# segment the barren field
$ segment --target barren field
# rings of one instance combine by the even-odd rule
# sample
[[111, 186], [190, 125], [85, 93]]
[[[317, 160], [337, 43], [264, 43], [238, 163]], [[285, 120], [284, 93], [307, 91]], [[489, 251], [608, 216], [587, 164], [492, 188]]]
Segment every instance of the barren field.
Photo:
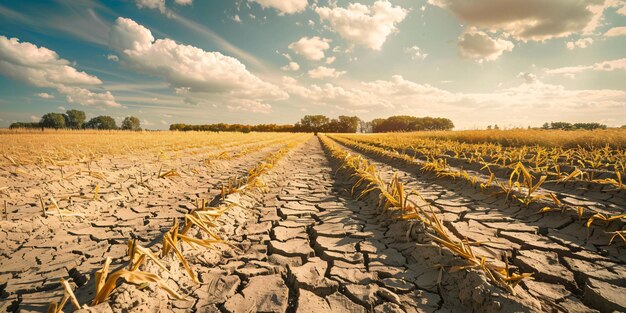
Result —
[[0, 212], [0, 312], [172, 312], [626, 312], [626, 213], [626, 188], [622, 182], [626, 153], [620, 145], [591, 148], [543, 145], [510, 145], [398, 134], [362, 135], [321, 135], [281, 133], [127, 132], [0, 132]]

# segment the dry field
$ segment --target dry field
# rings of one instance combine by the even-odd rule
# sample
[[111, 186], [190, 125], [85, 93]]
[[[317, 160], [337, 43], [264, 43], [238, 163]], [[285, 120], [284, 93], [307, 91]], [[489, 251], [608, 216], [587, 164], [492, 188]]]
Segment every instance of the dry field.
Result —
[[334, 134], [322, 135], [278, 133], [134, 132], [61, 131], [33, 132], [2, 131], [0, 139], [0, 312], [73, 312], [258, 312], [626, 312], [626, 181], [623, 131], [587, 132], [515, 131], [384, 134]]

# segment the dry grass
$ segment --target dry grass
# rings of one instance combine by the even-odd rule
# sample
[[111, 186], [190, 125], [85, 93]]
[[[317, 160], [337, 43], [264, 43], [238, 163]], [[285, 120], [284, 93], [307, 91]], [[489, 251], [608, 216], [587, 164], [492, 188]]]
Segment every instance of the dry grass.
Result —
[[[339, 170], [346, 170], [355, 180], [352, 190], [353, 196], [357, 188], [362, 188], [357, 198], [363, 197], [371, 192], [375, 191], [379, 192], [380, 205], [385, 210], [397, 211], [401, 212], [400, 219], [415, 221], [422, 224], [428, 230], [424, 233], [441, 247], [445, 247], [455, 255], [467, 261], [467, 265], [450, 267], [449, 273], [471, 268], [482, 270], [492, 283], [513, 293], [516, 285], [521, 281], [530, 277], [531, 273], [523, 273], [519, 274], [511, 271], [505, 258], [506, 267], [498, 266], [483, 256], [475, 254], [471, 246], [480, 244], [466, 240], [458, 241], [450, 235], [430, 206], [416, 191], [406, 191], [403, 184], [395, 173], [389, 183], [384, 182], [378, 173], [374, 165], [361, 157], [350, 154], [340, 148], [327, 138], [322, 136], [322, 143], [330, 152], [334, 159], [343, 162]], [[415, 194], [424, 203], [425, 207], [409, 202], [408, 197]], [[446, 265], [440, 263], [439, 284], [441, 281], [441, 276]]]
[[295, 135], [287, 133], [251, 133], [247, 134], [239, 133], [179, 132], [164, 131], [156, 132], [103, 131], [89, 130], [47, 130], [43, 132], [34, 130], [5, 130], [0, 130], [0, 150], [3, 157], [0, 157], [0, 166], [7, 165], [17, 166], [30, 164], [45, 165], [56, 165], [60, 166], [96, 160], [103, 156], [132, 155], [140, 155], [161, 160], [176, 156], [180, 152], [184, 150], [186, 154], [215, 153], [215, 150], [254, 142], [257, 143], [289, 138]]
[[399, 136], [412, 136], [426, 138], [431, 138], [453, 140], [469, 143], [496, 143], [505, 146], [539, 145], [546, 147], [556, 147], [571, 148], [579, 146], [586, 147], [603, 147], [608, 145], [614, 148], [626, 148], [626, 129], [614, 129], [587, 131], [585, 130], [567, 131], [557, 130], [532, 130], [516, 129], [514, 130], [478, 130], [456, 131], [441, 131], [417, 132], [397, 134]]

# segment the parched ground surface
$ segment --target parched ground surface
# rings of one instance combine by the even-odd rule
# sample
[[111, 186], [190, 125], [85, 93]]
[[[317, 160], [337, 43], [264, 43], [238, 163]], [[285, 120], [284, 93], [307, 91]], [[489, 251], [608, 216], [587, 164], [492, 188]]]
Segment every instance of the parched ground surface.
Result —
[[[513, 267], [533, 273], [534, 280], [523, 281], [516, 289], [516, 295], [491, 285], [478, 271], [470, 269], [448, 274], [449, 261], [437, 246], [423, 241], [419, 228], [409, 221], [399, 221], [381, 210], [374, 196], [356, 200], [350, 195], [354, 178], [340, 170], [341, 164], [327, 156], [318, 139], [314, 137], [285, 156], [264, 178], [267, 187], [234, 195], [229, 199], [240, 204], [220, 217], [217, 233], [232, 246], [216, 245], [215, 249], [203, 250], [183, 249], [183, 253], [198, 274], [199, 285], [191, 281], [175, 258], [164, 259], [169, 272], [159, 272], [168, 285], [186, 296], [186, 300], [174, 300], [160, 289], [123, 284], [115, 290], [108, 301], [88, 310], [121, 312], [140, 311], [257, 312], [501, 312], [521, 311], [609, 312], [626, 310], [626, 269], [623, 243], [618, 241], [609, 247], [607, 235], [599, 230], [588, 235], [583, 224], [567, 216], [530, 214], [519, 207], [504, 205], [503, 201], [459, 184], [439, 180], [372, 156], [362, 155], [374, 164], [382, 177], [389, 180], [396, 171], [408, 189], [419, 192], [438, 212], [448, 230], [460, 239], [481, 242], [474, 250], [494, 262], [502, 262], [505, 254]], [[93, 273], [107, 256], [112, 257], [114, 270], [125, 263], [126, 241], [133, 234], [145, 246], [158, 250], [160, 237], [173, 221], [194, 208], [196, 198], [212, 200], [219, 193], [218, 186], [230, 177], [241, 175], [279, 147], [275, 145], [232, 160], [220, 162], [191, 176], [193, 165], [202, 162], [198, 156], [180, 161], [188, 165], [189, 175], [141, 182], [128, 179], [129, 174], [111, 175], [110, 188], [100, 188], [101, 201], [85, 201], [85, 218], [67, 217], [62, 221], [56, 216], [41, 217], [39, 204], [32, 200], [9, 210], [9, 220], [0, 223], [0, 308], [4, 311], [44, 311], [49, 302], [63, 297], [57, 280], [64, 277], [70, 281], [81, 304], [87, 304], [93, 296]], [[131, 171], [139, 160], [120, 159], [99, 164], [104, 168]], [[146, 177], [160, 169], [144, 168]], [[151, 263], [144, 270], [157, 270]], [[360, 152], [342, 147], [355, 155]]]

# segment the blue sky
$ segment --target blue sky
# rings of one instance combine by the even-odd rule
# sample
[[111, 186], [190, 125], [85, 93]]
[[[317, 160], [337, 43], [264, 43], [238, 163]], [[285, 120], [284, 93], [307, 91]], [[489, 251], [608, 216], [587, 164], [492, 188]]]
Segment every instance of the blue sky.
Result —
[[475, 0], [379, 0], [375, 1], [281, 0], [204, 1], [196, 0], [137, 0], [115, 1], [79, 0], [55, 0], [47, 1], [4, 1], [0, 5], [0, 128], [16, 121], [36, 121], [42, 114], [80, 108], [90, 116], [111, 115], [120, 121], [127, 115], [139, 116], [145, 128], [164, 129], [172, 123], [295, 123], [304, 114], [357, 115], [366, 120], [400, 114], [449, 117], [459, 129], [483, 128], [492, 123], [507, 127], [539, 126], [547, 121], [602, 122], [615, 127], [626, 123], [626, 2], [615, 0]]

